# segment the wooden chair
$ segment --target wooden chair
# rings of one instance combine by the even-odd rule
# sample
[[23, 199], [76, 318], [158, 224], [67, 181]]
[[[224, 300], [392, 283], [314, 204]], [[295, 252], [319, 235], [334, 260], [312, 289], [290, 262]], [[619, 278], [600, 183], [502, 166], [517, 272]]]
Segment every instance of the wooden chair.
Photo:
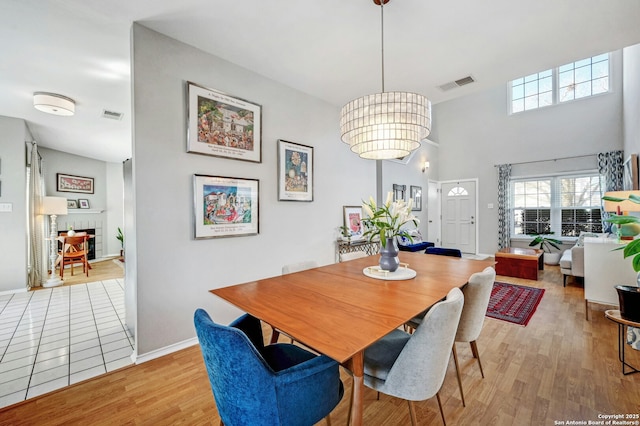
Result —
[[71, 266], [71, 274], [73, 277], [73, 268], [75, 263], [82, 263], [83, 267], [83, 271], [88, 278], [89, 271], [88, 258], [88, 236], [85, 232], [84, 235], [79, 235], [71, 236], [61, 235], [62, 249], [60, 253], [60, 275], [63, 279], [64, 269], [67, 264]]

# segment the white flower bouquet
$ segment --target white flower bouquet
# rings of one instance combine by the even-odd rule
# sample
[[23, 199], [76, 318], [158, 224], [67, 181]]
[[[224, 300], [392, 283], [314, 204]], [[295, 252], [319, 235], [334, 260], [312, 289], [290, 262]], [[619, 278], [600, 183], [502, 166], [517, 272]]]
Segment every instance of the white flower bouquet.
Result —
[[387, 239], [399, 236], [406, 238], [412, 241], [412, 238], [408, 230], [403, 228], [404, 224], [411, 223], [417, 227], [420, 220], [411, 213], [413, 202], [411, 198], [407, 204], [404, 200], [397, 200], [392, 202], [393, 197], [392, 192], [388, 192], [386, 203], [378, 207], [372, 196], [367, 204], [365, 201], [362, 206], [364, 214], [369, 217], [362, 219], [365, 229], [364, 236], [371, 240], [377, 235], [380, 239], [382, 246], [385, 247]]

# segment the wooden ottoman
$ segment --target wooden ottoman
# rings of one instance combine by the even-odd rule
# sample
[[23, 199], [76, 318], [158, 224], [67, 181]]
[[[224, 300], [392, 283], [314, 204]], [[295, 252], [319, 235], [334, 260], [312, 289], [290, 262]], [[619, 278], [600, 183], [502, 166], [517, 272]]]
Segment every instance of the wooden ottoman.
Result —
[[533, 249], [508, 247], [500, 250], [495, 253], [496, 266], [495, 266], [496, 274], [501, 275], [534, 280], [538, 280], [538, 270], [544, 270], [543, 257], [543, 250]]

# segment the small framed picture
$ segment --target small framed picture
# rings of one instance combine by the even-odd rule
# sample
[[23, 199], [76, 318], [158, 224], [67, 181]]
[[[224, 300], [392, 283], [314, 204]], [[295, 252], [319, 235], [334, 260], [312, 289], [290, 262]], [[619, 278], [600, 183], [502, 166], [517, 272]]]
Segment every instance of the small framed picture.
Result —
[[202, 154], [260, 163], [262, 150], [261, 141], [261, 105], [257, 104], [188, 82], [187, 86], [188, 98], [188, 119], [187, 152]]
[[57, 173], [57, 192], [68, 192], [81, 193], [94, 194], [94, 179], [89, 177], [83, 177]]
[[412, 211], [421, 211], [422, 209], [422, 190], [420, 186], [410, 186], [410, 197], [411, 199], [412, 197], [413, 201]]
[[349, 233], [349, 237], [353, 240], [357, 240], [363, 238], [364, 231], [362, 221], [362, 206], [343, 206], [344, 221], [344, 225], [347, 229]]
[[195, 239], [257, 235], [259, 231], [259, 180], [253, 179], [201, 175], [195, 174], [194, 179], [194, 205], [195, 227]]
[[78, 205], [80, 209], [88, 209], [90, 208], [88, 199], [79, 199], [78, 201]]
[[278, 199], [281, 201], [313, 201], [313, 187], [314, 177], [313, 154], [313, 147], [282, 140], [278, 140]]
[[78, 207], [78, 200], [72, 199], [67, 199], [67, 208], [72, 209], [77, 209]]
[[406, 201], [405, 197], [406, 191], [406, 185], [393, 184], [393, 194], [394, 201], [396, 201], [401, 200]]

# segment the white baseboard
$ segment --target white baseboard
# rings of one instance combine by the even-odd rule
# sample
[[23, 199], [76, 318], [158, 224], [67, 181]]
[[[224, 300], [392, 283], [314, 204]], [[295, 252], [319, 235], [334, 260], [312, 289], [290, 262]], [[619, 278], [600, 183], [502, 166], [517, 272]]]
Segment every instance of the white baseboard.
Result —
[[196, 337], [171, 345], [162, 348], [143, 354], [138, 354], [138, 355], [134, 352], [131, 356], [132, 361], [136, 364], [140, 364], [178, 351], [199, 344], [199, 343]]
[[17, 289], [2, 291], [0, 291], [0, 296], [4, 295], [13, 294], [24, 293], [30, 290], [27, 288], [23, 288], [21, 289]]

